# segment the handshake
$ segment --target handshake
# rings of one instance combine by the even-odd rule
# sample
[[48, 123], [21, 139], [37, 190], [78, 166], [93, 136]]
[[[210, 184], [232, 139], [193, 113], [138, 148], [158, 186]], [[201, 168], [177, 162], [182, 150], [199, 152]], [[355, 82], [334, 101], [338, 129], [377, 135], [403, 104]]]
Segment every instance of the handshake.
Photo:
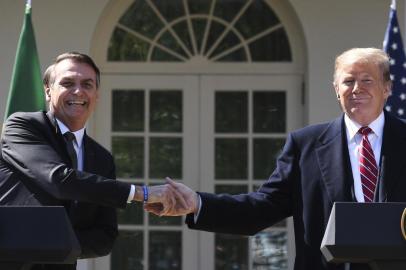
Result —
[[144, 201], [144, 210], [160, 216], [179, 216], [197, 212], [199, 208], [199, 198], [197, 193], [185, 185], [174, 181], [167, 177], [166, 179], [166, 183], [167, 184], [147, 187], [136, 187], [136, 192], [134, 198], [135, 201]]

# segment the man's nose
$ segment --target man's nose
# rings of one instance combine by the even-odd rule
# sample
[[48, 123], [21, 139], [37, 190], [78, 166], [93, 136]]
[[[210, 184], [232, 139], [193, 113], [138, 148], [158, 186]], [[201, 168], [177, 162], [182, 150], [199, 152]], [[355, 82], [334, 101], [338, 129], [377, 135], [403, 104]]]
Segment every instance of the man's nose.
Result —
[[75, 86], [72, 92], [72, 93], [77, 94], [82, 94], [83, 90], [83, 89], [80, 85], [76, 85], [78, 86]]
[[352, 91], [354, 93], [359, 93], [361, 90], [362, 86], [360, 82], [359, 81], [355, 81], [354, 84]]

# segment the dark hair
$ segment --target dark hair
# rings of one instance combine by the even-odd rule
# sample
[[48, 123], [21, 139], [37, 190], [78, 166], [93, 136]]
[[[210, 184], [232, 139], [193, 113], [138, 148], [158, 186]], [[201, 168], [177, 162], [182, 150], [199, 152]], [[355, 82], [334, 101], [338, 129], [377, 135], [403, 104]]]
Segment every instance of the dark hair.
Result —
[[79, 63], [83, 63], [87, 64], [95, 71], [96, 75], [96, 87], [98, 88], [100, 84], [100, 71], [99, 69], [94, 62], [91, 57], [85, 54], [77, 52], [66, 52], [57, 56], [53, 64], [48, 67], [44, 73], [43, 78], [43, 82], [44, 86], [48, 86], [54, 82], [54, 78], [53, 74], [55, 66], [60, 62], [64, 60], [69, 59], [75, 62]]

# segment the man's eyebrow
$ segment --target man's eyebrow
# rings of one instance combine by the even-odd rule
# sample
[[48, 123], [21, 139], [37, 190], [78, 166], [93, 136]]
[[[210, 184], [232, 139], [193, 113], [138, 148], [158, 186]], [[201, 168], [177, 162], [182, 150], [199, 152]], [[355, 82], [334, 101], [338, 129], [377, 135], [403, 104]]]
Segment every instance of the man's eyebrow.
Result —
[[73, 78], [69, 76], [64, 76], [66, 77], [62, 77], [61, 80], [73, 80]]
[[84, 82], [94, 82], [96, 81], [92, 78], [87, 78], [80, 81]]

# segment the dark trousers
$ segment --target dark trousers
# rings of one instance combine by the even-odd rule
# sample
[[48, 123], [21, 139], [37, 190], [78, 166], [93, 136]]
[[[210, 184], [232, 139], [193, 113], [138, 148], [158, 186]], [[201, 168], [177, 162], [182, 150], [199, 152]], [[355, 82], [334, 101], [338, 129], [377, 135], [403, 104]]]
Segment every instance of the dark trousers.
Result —
[[351, 266], [350, 267], [349, 270], [371, 270], [371, 269], [368, 264], [358, 264], [353, 263], [349, 265]]
[[33, 265], [31, 269], [32, 270], [76, 270], [76, 263], [74, 264], [55, 264]]

